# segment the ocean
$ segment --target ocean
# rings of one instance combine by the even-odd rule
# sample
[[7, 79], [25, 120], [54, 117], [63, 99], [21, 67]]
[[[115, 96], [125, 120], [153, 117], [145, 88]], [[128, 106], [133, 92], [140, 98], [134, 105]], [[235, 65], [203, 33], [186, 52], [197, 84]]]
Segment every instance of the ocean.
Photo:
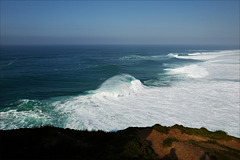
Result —
[[176, 124], [197, 128], [204, 127], [212, 131], [222, 130], [233, 136], [240, 137], [239, 118], [239, 87], [239, 48], [220, 46], [146, 45], [87, 45], [85, 46], [1, 46], [0, 63], [0, 129], [7, 130], [21, 128], [27, 128], [48, 125], [79, 130], [94, 130], [115, 131], [135, 126], [144, 127], [159, 124], [169, 126]]

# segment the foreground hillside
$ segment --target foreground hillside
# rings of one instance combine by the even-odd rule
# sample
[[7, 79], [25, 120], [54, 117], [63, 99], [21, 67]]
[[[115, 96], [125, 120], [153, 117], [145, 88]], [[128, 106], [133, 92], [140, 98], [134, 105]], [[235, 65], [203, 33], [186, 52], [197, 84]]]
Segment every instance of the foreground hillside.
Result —
[[0, 143], [1, 147], [0, 154], [0, 159], [78, 159], [87, 160], [102, 159], [106, 160], [137, 159], [148, 160], [152, 159], [173, 160], [192, 160], [227, 159], [240, 160], [240, 139], [228, 135], [222, 131], [211, 132], [204, 128], [198, 129], [189, 128], [178, 125], [170, 127], [165, 127], [160, 125], [156, 125], [152, 127], [140, 128], [130, 128], [116, 132], [112, 132], [108, 133], [100, 131], [95, 131], [91, 132], [85, 131], [80, 131], [51, 127], [47, 127], [27, 129], [23, 129], [0, 131]]

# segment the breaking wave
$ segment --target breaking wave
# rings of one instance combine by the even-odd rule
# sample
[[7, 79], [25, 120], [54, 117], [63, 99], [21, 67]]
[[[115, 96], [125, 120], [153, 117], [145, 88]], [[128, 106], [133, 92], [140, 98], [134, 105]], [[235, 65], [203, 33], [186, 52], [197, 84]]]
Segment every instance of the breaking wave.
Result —
[[117, 75], [106, 80], [100, 87], [100, 88], [95, 91], [91, 91], [88, 93], [94, 93], [98, 95], [100, 95], [104, 97], [116, 97], [125, 96], [136, 93], [139, 91], [143, 90], [144, 86], [140, 81], [141, 80], [136, 79], [132, 76], [127, 74], [120, 74], [122, 75]]
[[171, 58], [177, 58], [178, 56], [178, 54], [169, 53], [167, 56]]

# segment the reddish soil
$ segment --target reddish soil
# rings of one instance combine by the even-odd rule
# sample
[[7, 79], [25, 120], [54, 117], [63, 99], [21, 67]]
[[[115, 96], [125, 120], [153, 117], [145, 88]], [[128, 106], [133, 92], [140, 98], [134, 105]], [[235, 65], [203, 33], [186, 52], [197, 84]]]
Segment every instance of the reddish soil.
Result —
[[[183, 133], [178, 129], [171, 128], [167, 134], [163, 133], [151, 128], [147, 128], [139, 132], [138, 137], [143, 138], [150, 141], [152, 145], [154, 152], [158, 155], [156, 159], [189, 160], [204, 160], [217, 159], [222, 156], [229, 159], [240, 159], [240, 143], [238, 140], [234, 139], [228, 141], [224, 140], [217, 140], [197, 135], [192, 135]], [[178, 141], [173, 142], [171, 146], [167, 147], [163, 147], [163, 141], [168, 138], [174, 138]], [[210, 141], [215, 141], [216, 144], [208, 142]], [[231, 156], [234, 152], [235, 156]]]

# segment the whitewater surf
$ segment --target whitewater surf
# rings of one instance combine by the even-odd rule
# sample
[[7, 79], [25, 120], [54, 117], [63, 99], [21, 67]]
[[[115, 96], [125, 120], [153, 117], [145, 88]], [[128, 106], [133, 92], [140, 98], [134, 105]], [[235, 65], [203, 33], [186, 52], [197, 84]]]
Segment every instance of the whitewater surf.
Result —
[[[152, 79], [142, 78], [142, 80], [138, 79], [126, 70], [124, 73], [119, 73], [103, 81], [96, 89], [91, 90], [87, 90], [77, 95], [72, 96], [70, 95], [54, 97], [42, 100], [30, 99], [21, 99], [8, 105], [1, 109], [0, 116], [0, 128], [5, 130], [12, 129], [48, 125], [65, 128], [70, 128], [80, 130], [95, 130], [114, 131], [133, 126], [141, 127], [150, 126], [158, 123], [169, 126], [176, 124], [192, 127], [205, 127], [210, 130], [224, 130], [229, 134], [239, 137], [239, 50], [226, 50], [222, 51], [214, 51], [187, 53], [168, 53], [160, 55], [137, 55], [131, 54], [122, 56], [118, 56], [117, 63], [123, 63], [119, 65], [110, 65], [108, 67], [112, 66], [111, 71], [124, 67], [129, 63], [133, 64], [139, 70], [148, 72], [152, 71], [155, 75]], [[141, 64], [146, 62], [158, 65], [158, 62], [163, 67], [160, 72], [158, 68], [148, 68]]]

